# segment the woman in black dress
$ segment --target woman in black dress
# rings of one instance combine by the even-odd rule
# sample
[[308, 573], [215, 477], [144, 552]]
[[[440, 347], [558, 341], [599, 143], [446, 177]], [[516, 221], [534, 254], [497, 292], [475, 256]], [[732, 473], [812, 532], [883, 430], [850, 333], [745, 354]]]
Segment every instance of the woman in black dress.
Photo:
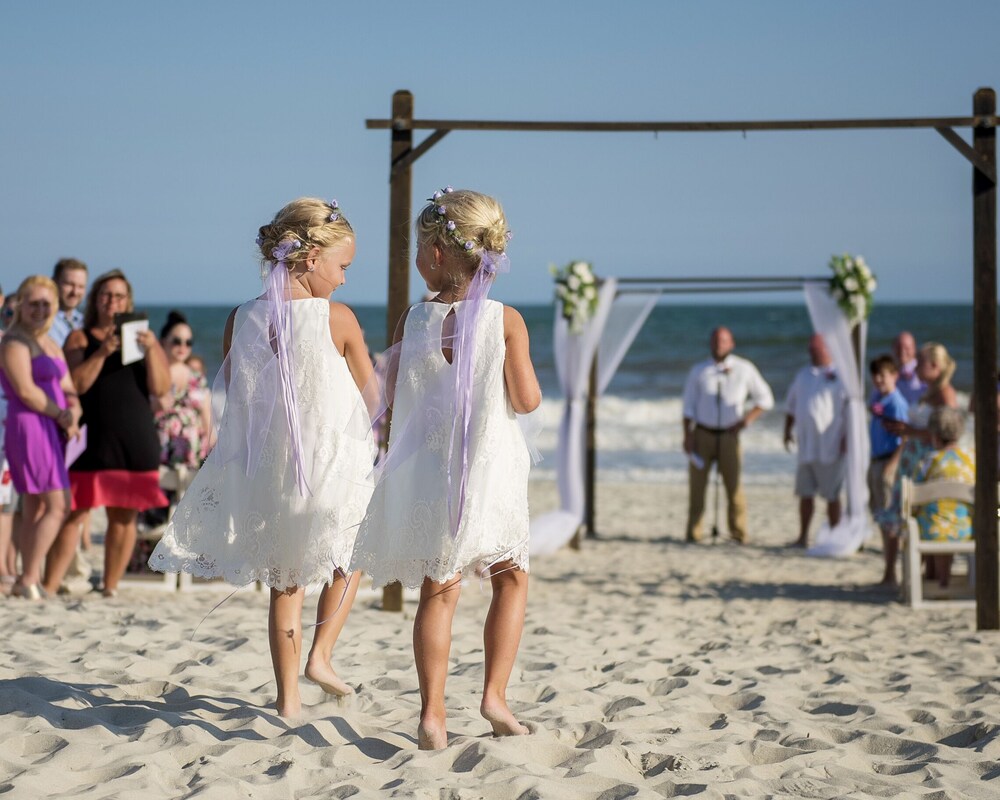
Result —
[[76, 548], [83, 517], [92, 508], [104, 506], [109, 524], [105, 535], [104, 596], [113, 597], [135, 546], [137, 512], [168, 504], [159, 486], [160, 445], [148, 397], [162, 395], [170, 388], [169, 363], [153, 331], [147, 329], [136, 336], [145, 357], [128, 365], [122, 365], [120, 336], [114, 325], [115, 314], [133, 311], [133, 289], [121, 271], [113, 270], [96, 278], [88, 297], [83, 329], [72, 332], [65, 345], [66, 359], [83, 406], [83, 422], [87, 427], [87, 450], [69, 467], [73, 509], [50, 555], [46, 570], [46, 587], [59, 584]]

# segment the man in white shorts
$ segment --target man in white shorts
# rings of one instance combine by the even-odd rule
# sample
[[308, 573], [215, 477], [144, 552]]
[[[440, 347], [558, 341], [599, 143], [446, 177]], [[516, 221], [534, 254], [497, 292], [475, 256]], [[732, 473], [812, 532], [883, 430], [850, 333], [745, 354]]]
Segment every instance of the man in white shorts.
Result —
[[839, 522], [841, 515], [840, 495], [845, 476], [845, 424], [849, 399], [846, 388], [834, 369], [831, 357], [822, 336], [815, 334], [809, 340], [810, 367], [803, 367], [797, 374], [787, 394], [784, 442], [787, 450], [794, 441], [798, 446], [798, 461], [795, 482], [795, 494], [799, 497], [800, 533], [793, 546], [806, 547], [808, 543], [808, 532], [814, 511], [814, 497], [818, 494], [826, 500], [828, 521], [831, 528]]

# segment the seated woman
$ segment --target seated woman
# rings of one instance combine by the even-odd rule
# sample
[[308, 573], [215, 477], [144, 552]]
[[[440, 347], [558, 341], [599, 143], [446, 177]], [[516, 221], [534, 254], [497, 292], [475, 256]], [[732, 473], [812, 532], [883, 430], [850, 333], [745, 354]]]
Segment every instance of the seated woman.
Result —
[[160, 341], [168, 360], [170, 375], [170, 388], [165, 394], [153, 398], [152, 403], [161, 446], [161, 464], [170, 467], [183, 466], [194, 469], [198, 468], [206, 456], [211, 433], [211, 397], [204, 375], [189, 364], [194, 339], [192, 330], [183, 314], [172, 309], [160, 335]]
[[[975, 484], [975, 458], [957, 445], [965, 427], [963, 416], [957, 409], [943, 406], [935, 409], [930, 417], [928, 425], [933, 450], [922, 460], [915, 477], [915, 482], [922, 483], [939, 480], [958, 481], [970, 484]], [[950, 499], [943, 499], [920, 506], [917, 519], [921, 540], [944, 542], [968, 540], [972, 538], [972, 510], [970, 504]], [[946, 587], [950, 579], [952, 555], [944, 554], [928, 557], [928, 575], [936, 578], [942, 587]]]
[[[207, 454], [211, 437], [211, 395], [202, 370], [191, 365], [193, 339], [193, 332], [184, 314], [172, 309], [160, 332], [160, 343], [167, 357], [170, 375], [170, 387], [164, 395], [150, 397], [160, 444], [160, 465], [171, 468], [183, 467], [193, 471], [199, 468]], [[149, 509], [140, 513], [139, 524], [141, 528], [152, 529], [164, 524], [168, 517], [168, 507]], [[129, 571], [142, 571], [156, 543], [144, 542], [138, 545], [129, 564]], [[172, 504], [179, 499], [177, 490], [163, 490]]]

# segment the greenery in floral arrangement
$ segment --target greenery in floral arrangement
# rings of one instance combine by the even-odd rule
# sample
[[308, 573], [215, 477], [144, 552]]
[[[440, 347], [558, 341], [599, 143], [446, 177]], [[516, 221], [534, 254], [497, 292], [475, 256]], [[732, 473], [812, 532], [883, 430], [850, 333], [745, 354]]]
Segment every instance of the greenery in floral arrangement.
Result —
[[829, 265], [834, 274], [830, 281], [829, 291], [847, 317], [850, 324], [854, 325], [866, 319], [870, 315], [873, 302], [873, 293], [877, 286], [876, 278], [861, 256], [854, 256], [845, 254], [832, 256]]
[[574, 261], [561, 268], [550, 264], [550, 273], [554, 276], [556, 285], [556, 299], [560, 304], [563, 317], [567, 320], [571, 333], [578, 334], [582, 332], [583, 327], [596, 311], [598, 302], [597, 282], [590, 263], [582, 261]]

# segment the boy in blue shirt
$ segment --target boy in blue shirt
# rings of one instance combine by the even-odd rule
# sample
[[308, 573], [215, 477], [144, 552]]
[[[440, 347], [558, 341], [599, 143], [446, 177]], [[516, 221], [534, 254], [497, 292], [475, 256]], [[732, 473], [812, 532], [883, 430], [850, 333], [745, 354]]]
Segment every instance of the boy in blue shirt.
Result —
[[872, 514], [879, 526], [882, 537], [885, 562], [885, 569], [881, 584], [885, 586], [897, 586], [895, 564], [898, 551], [898, 540], [895, 528], [882, 522], [880, 518], [891, 502], [892, 490], [902, 445], [902, 437], [889, 433], [882, 420], [908, 421], [908, 403], [897, 388], [898, 369], [892, 355], [881, 355], [870, 361], [870, 372], [875, 391], [870, 408], [871, 414], [870, 429], [871, 458], [867, 475], [870, 498], [869, 504]]

